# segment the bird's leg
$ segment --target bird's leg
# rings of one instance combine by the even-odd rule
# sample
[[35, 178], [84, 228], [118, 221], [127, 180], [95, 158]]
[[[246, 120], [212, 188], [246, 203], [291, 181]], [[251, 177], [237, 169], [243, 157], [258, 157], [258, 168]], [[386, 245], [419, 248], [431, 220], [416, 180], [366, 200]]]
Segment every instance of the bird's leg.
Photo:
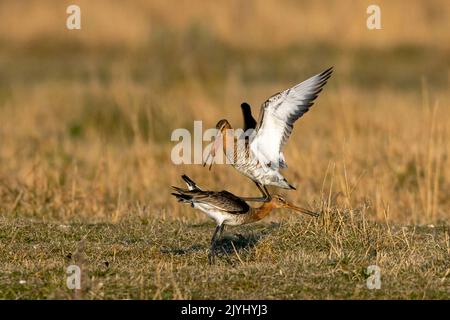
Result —
[[263, 197], [239, 197], [245, 201], [265, 202], [267, 202], [271, 200], [271, 196], [267, 190], [267, 189], [264, 185], [262, 189], [261, 185], [258, 182], [254, 181], [256, 185], [260, 191], [262, 193]]
[[218, 233], [220, 230], [222, 225], [217, 225], [217, 226], [214, 232], [212, 237], [211, 242], [210, 252], [208, 256], [209, 263], [210, 265], [214, 263], [215, 251], [216, 238]]
[[222, 234], [224, 230], [225, 225], [223, 224], [222, 224], [220, 229], [219, 232], [218, 236], [217, 237], [217, 241], [221, 239], [222, 235]]
[[267, 201], [270, 201], [272, 197], [271, 196], [269, 192], [270, 191], [268, 191], [266, 186], [263, 186], [263, 188], [265, 192], [267, 199]]
[[220, 228], [217, 232], [217, 227], [215, 232], [216, 234], [215, 239], [211, 244], [211, 250], [212, 254], [211, 256], [212, 260], [210, 260], [210, 264], [214, 263], [214, 259], [215, 255], [216, 247], [217, 242], [221, 239], [222, 235], [225, 226], [223, 223], [221, 226], [220, 224]]

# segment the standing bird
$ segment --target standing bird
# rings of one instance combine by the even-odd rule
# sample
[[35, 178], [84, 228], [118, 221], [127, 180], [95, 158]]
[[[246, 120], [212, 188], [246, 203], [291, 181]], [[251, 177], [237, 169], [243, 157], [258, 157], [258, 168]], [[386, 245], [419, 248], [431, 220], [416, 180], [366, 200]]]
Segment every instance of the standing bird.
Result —
[[201, 189], [187, 176], [183, 174], [182, 178], [188, 186], [188, 190], [172, 186], [176, 192], [170, 194], [175, 196], [179, 202], [183, 202], [190, 203], [192, 207], [200, 210], [204, 212], [210, 217], [215, 220], [217, 225], [211, 240], [211, 249], [208, 257], [210, 264], [214, 262], [215, 250], [216, 243], [221, 237], [225, 225], [236, 226], [256, 222], [262, 219], [270, 213], [273, 209], [280, 208], [288, 208], [306, 214], [317, 217], [317, 213], [301, 208], [289, 203], [279, 195], [274, 195], [269, 202], [265, 202], [258, 208], [251, 207], [242, 199], [227, 191], [205, 191]]
[[332, 67], [320, 73], [293, 87], [270, 97], [261, 106], [258, 124], [253, 118], [250, 107], [246, 102], [241, 105], [244, 121], [244, 130], [255, 129], [249, 137], [249, 131], [244, 135], [246, 139], [242, 139], [242, 135], [238, 136], [233, 132], [232, 127], [226, 119], [220, 120], [216, 126], [218, 132], [209, 155], [204, 164], [211, 158], [210, 169], [221, 143], [228, 160], [238, 171], [252, 180], [261, 192], [264, 197], [254, 198], [242, 198], [248, 201], [269, 201], [271, 197], [266, 187], [270, 185], [286, 189], [295, 189], [278, 170], [287, 167], [282, 149], [290, 136], [295, 121], [307, 112], [332, 74]]

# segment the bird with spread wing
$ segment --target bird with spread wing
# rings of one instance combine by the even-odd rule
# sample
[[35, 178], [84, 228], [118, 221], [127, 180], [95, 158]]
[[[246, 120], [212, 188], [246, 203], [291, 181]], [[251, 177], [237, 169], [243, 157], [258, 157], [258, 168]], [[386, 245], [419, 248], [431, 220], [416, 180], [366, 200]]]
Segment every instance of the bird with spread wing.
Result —
[[225, 119], [220, 120], [216, 126], [218, 131], [208, 157], [204, 163], [205, 166], [210, 159], [210, 168], [221, 145], [227, 159], [238, 171], [252, 180], [264, 196], [253, 198], [242, 198], [248, 201], [270, 201], [271, 197], [266, 186], [275, 186], [286, 189], [295, 189], [278, 170], [288, 167], [282, 150], [292, 132], [294, 124], [302, 115], [308, 111], [334, 71], [330, 68], [290, 88], [274, 95], [262, 104], [258, 122], [256, 122], [251, 113], [251, 107], [246, 103], [241, 104], [244, 120], [244, 126], [245, 134], [236, 135], [230, 123]]

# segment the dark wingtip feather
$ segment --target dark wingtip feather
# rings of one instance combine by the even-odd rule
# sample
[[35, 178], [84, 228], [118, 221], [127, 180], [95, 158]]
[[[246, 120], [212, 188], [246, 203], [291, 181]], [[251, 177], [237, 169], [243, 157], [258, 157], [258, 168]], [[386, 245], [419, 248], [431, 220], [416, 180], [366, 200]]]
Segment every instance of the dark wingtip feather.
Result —
[[324, 74], [331, 74], [332, 73], [334, 69], [333, 70], [334, 66], [332, 66], [330, 67], [321, 73]]
[[320, 73], [319, 76], [321, 78], [321, 82], [325, 82], [331, 77], [333, 70], [333, 66]]

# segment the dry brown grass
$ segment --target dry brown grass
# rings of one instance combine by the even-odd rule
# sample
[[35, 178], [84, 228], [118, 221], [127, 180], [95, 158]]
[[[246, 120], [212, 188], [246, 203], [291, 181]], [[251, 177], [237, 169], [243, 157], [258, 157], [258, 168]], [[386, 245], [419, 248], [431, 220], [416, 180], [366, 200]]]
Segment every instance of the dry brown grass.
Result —
[[[218, 246], [218, 257], [215, 265], [209, 266], [207, 260], [208, 245], [213, 225], [194, 218], [184, 222], [158, 218], [154, 220], [152, 211], [136, 209], [134, 217], [115, 223], [75, 223], [67, 224], [38, 222], [27, 219], [0, 219], [0, 238], [4, 240], [0, 245], [0, 269], [0, 298], [19, 299], [235, 299], [448, 299], [450, 295], [450, 247], [448, 227], [401, 227], [376, 224], [365, 219], [366, 208], [362, 206], [351, 210], [336, 207], [325, 211], [321, 219], [291, 217], [280, 223], [258, 224], [227, 229]], [[65, 287], [67, 265], [74, 264], [81, 267], [81, 290], [70, 290]], [[372, 291], [367, 288], [367, 268], [370, 264], [379, 266], [381, 273], [381, 289]]]
[[[199, 166], [174, 166], [170, 160], [170, 132], [177, 127], [191, 128], [194, 120], [203, 120], [205, 127], [212, 127], [218, 118], [227, 117], [235, 124], [241, 124], [239, 104], [244, 98], [256, 108], [267, 96], [333, 64], [337, 70], [312, 111], [300, 120], [287, 149], [289, 168], [285, 174], [300, 190], [288, 193], [291, 199], [305, 203], [319, 201], [324, 196], [323, 183], [333, 181], [332, 191], [343, 195], [338, 200], [350, 208], [365, 200], [371, 201], [371, 217], [380, 220], [387, 218], [400, 222], [435, 222], [449, 217], [449, 148], [448, 43], [439, 37], [448, 37], [449, 5], [445, 2], [411, 2], [405, 15], [398, 1], [381, 3], [384, 30], [369, 33], [364, 26], [363, 2], [353, 6], [318, 2], [312, 4], [287, 2], [283, 5], [248, 2], [247, 9], [234, 2], [199, 9], [197, 4], [178, 3], [177, 10], [168, 2], [139, 2], [125, 6], [118, 2], [81, 3], [83, 30], [69, 32], [64, 29], [64, 3], [50, 10], [50, 2], [3, 2], [1, 23], [14, 28], [1, 27], [0, 40], [7, 45], [2, 47], [0, 58], [3, 71], [1, 91], [0, 166], [2, 211], [38, 216], [104, 218], [115, 220], [126, 212], [127, 205], [138, 201], [153, 205], [156, 215], [178, 216], [192, 213], [169, 200], [168, 185], [179, 183], [179, 174], [186, 172], [203, 185], [213, 188], [224, 186], [239, 194], [255, 194], [254, 186], [230, 168], [217, 166], [211, 175]], [[413, 19], [407, 30], [390, 26], [406, 19]], [[237, 12], [248, 19], [239, 19], [245, 26], [235, 25]]]
[[[267, 49], [301, 43], [309, 44], [320, 42], [346, 47], [372, 46], [385, 48], [394, 44], [417, 44], [449, 49], [449, 24], [450, 6], [446, 0], [423, 1], [417, 0], [410, 1], [406, 4], [401, 0], [383, 0], [375, 2], [382, 8], [382, 26], [385, 32], [373, 33], [365, 28], [366, 18], [366, 8], [374, 2], [368, 0], [343, 3], [339, 1], [284, 1], [268, 0], [264, 2], [253, 0], [243, 2], [238, 0], [215, 2], [195, 1], [151, 1], [139, 0], [125, 5], [120, 1], [97, 0], [61, 1], [36, 1], [1, 2], [0, 7], [0, 38], [14, 45], [24, 45], [48, 38], [60, 39], [75, 39], [90, 47], [109, 45], [137, 48], [146, 44], [149, 36], [163, 27], [168, 26], [176, 32], [183, 32], [194, 24], [204, 24], [221, 41], [236, 47]], [[70, 4], [79, 4], [83, 11], [83, 32], [68, 34], [64, 28], [66, 7]]]

